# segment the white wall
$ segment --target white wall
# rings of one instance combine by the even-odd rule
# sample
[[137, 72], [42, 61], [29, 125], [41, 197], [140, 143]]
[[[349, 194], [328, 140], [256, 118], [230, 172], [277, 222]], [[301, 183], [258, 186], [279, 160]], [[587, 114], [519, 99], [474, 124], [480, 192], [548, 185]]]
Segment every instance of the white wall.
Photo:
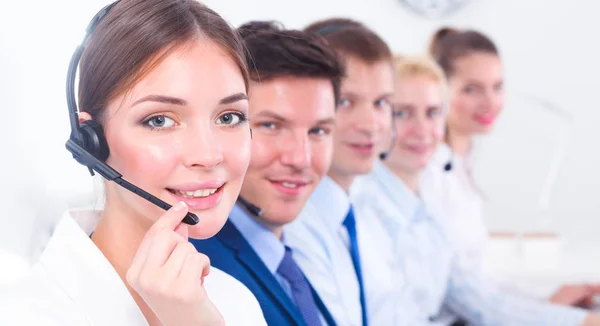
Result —
[[[409, 11], [397, 0], [326, 0], [285, 1], [275, 0], [207, 0], [206, 3], [235, 25], [254, 19], [276, 19], [291, 27], [300, 28], [317, 19], [335, 16], [346, 16], [361, 20], [379, 32], [394, 50], [409, 53], [423, 52], [432, 32], [442, 24], [476, 28], [490, 35], [500, 47], [505, 65], [508, 102], [495, 134], [481, 142], [477, 178], [488, 198], [488, 224], [495, 229], [514, 229], [531, 223], [540, 186], [543, 182], [561, 121], [535, 104], [525, 100], [520, 94], [533, 94], [557, 104], [574, 116], [574, 129], [552, 199], [552, 214], [561, 229], [595, 234], [599, 229], [600, 203], [597, 190], [600, 185], [600, 156], [594, 142], [600, 138], [600, 112], [595, 88], [600, 71], [600, 48], [592, 41], [597, 38], [591, 32], [600, 30], [600, 22], [594, 19], [600, 8], [598, 1], [518, 0], [476, 0], [448, 18], [434, 21], [421, 18]], [[41, 246], [31, 244], [45, 240], [44, 235], [63, 208], [77, 202], [92, 203], [92, 181], [87, 172], [70, 158], [63, 146], [69, 131], [64, 90], [64, 83], [68, 61], [90, 18], [107, 0], [73, 1], [11, 1], [12, 9], [0, 11], [0, 91], [2, 95], [1, 110], [6, 122], [1, 130], [2, 162], [2, 201], [13, 206], [1, 215], [0, 245], [28, 258], [36, 256]], [[40, 223], [41, 232], [32, 226], [34, 221]], [[21, 212], [25, 208], [31, 208], [30, 213]]]
[[414, 53], [426, 50], [430, 35], [441, 25], [476, 28], [490, 35], [500, 48], [506, 69], [507, 105], [494, 134], [481, 142], [476, 176], [488, 199], [487, 205], [488, 225], [494, 229], [510, 230], [534, 227], [538, 198], [558, 141], [557, 132], [564, 126], [564, 122], [538, 104], [527, 99], [526, 95], [531, 95], [551, 102], [570, 113], [574, 120], [570, 140], [552, 196], [551, 210], [556, 225], [567, 232], [583, 232], [596, 233], [600, 227], [588, 227], [600, 213], [597, 190], [600, 185], [600, 175], [596, 168], [600, 162], [600, 156], [593, 141], [599, 137], [600, 115], [595, 82], [600, 73], [600, 46], [594, 44], [592, 31], [599, 30], [600, 26], [595, 14], [600, 10], [600, 3], [593, 1], [521, 0], [487, 0], [473, 1], [462, 10], [444, 19], [428, 20], [415, 15], [396, 0], [296, 1], [263, 0], [254, 5], [250, 2], [211, 0], [206, 2], [236, 25], [251, 19], [278, 19], [290, 27], [302, 27], [315, 20], [332, 16], [346, 16], [364, 21], [381, 35], [395, 51]]

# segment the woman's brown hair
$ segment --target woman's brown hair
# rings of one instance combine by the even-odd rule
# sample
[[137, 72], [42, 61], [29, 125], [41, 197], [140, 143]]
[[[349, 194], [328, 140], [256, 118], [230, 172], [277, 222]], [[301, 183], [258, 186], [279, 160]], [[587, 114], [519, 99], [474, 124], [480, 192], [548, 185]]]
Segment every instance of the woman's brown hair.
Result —
[[234, 30], [215, 12], [201, 3], [194, 0], [121, 0], [110, 10], [98, 25], [88, 40], [80, 62], [79, 101], [80, 112], [87, 112], [96, 120], [102, 123], [104, 119], [104, 109], [111, 100], [129, 90], [134, 84], [177, 47], [198, 39], [214, 42], [229, 54], [231, 58], [238, 66], [246, 84], [246, 91], [248, 87], [248, 74], [243, 52], [242, 44]]
[[451, 78], [454, 71], [454, 64], [458, 58], [477, 52], [487, 53], [495, 55], [499, 55], [497, 48], [492, 40], [483, 34], [473, 30], [459, 30], [447, 27], [443, 27], [434, 34], [430, 42], [429, 53], [436, 61], [444, 71], [447, 77]]

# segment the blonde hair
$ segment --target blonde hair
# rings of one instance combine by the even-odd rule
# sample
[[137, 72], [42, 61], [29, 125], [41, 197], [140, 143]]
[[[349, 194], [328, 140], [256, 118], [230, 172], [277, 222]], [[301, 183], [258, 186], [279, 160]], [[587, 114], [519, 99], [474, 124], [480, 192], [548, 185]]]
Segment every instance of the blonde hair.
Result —
[[435, 61], [432, 57], [426, 55], [406, 56], [396, 54], [394, 57], [394, 64], [396, 81], [406, 78], [421, 77], [428, 77], [439, 83], [444, 97], [446, 100], [448, 96], [448, 85], [446, 76], [443, 70]]

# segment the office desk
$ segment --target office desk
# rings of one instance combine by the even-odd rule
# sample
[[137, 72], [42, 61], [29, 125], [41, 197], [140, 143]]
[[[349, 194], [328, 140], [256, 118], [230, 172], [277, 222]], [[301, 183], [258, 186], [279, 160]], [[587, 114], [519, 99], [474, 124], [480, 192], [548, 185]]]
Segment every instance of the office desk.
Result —
[[512, 234], [491, 234], [484, 265], [487, 273], [500, 283], [502, 287], [511, 288], [520, 292], [540, 298], [547, 298], [563, 284], [584, 283], [600, 283], [600, 240], [584, 239], [579, 239], [575, 237], [562, 237], [555, 234], [531, 234], [525, 237], [520, 241]]

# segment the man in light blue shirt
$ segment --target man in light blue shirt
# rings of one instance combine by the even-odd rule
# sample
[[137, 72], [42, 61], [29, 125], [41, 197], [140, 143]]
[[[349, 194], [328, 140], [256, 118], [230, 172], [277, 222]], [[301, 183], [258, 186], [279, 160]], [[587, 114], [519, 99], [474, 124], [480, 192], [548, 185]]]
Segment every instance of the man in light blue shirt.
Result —
[[[390, 123], [391, 109], [389, 98], [393, 92], [392, 52], [382, 39], [362, 24], [348, 19], [331, 19], [313, 24], [304, 30], [324, 37], [345, 59], [347, 76], [342, 82], [342, 90], [336, 118], [336, 130], [334, 136], [333, 162], [326, 178], [319, 184], [299, 218], [286, 229], [287, 242], [294, 248], [294, 256], [338, 323], [345, 325], [390, 325], [387, 320], [378, 319], [378, 311], [389, 306], [394, 302], [381, 301], [371, 295], [370, 285], [363, 272], [363, 266], [369, 258], [361, 252], [362, 236], [357, 229], [356, 218], [349, 200], [349, 190], [355, 176], [370, 172], [381, 151], [378, 147], [385, 130]], [[389, 274], [381, 282], [392, 282], [393, 277]]]
[[295, 30], [286, 30], [274, 22], [251, 22], [238, 29], [244, 41], [250, 76], [249, 122], [253, 132], [252, 156], [237, 203], [230, 214], [229, 219], [219, 233], [210, 239], [192, 241], [198, 250], [209, 257], [212, 265], [238, 279], [257, 297], [268, 325], [296, 325], [303, 326], [338, 325], [295, 261], [292, 250], [287, 244], [283, 226], [296, 218], [309, 197], [329, 168], [331, 161], [336, 105], [338, 101], [340, 82], [344, 72], [343, 65], [334, 51], [322, 40], [310, 34]]
[[[377, 163], [370, 174], [356, 178], [350, 192], [356, 219], [369, 323], [380, 325], [451, 325], [459, 315], [473, 325], [564, 325], [597, 325], [597, 317], [588, 315], [580, 309], [552, 305], [504, 294], [477, 274], [461, 266], [437, 221], [417, 197], [419, 172], [425, 166], [443, 135], [443, 89], [440, 77], [431, 72], [415, 82], [397, 84], [402, 90], [402, 100], [394, 111], [396, 138], [385, 162], [401, 167], [401, 171], [395, 174], [381, 163]], [[319, 292], [327, 288], [327, 294], [337, 294], [340, 301], [346, 297], [357, 298], [353, 284], [341, 284], [335, 280], [346, 276], [351, 266], [346, 259], [339, 258], [344, 254], [340, 247], [348, 243], [342, 232], [335, 233], [329, 221], [318, 224], [318, 220], [341, 220], [333, 206], [350, 204], [347, 195], [344, 201], [340, 193], [348, 193], [332, 178], [325, 178], [310, 199], [311, 206], [305, 209], [297, 222], [293, 224], [300, 265]], [[446, 314], [442, 307], [449, 308], [450, 314]], [[346, 306], [346, 313], [350, 313], [350, 306]], [[321, 294], [326, 303], [329, 298]]]
[[394, 126], [396, 137], [391, 151], [382, 162], [378, 162], [370, 174], [357, 178], [352, 189], [352, 199], [359, 216], [371, 216], [369, 220], [358, 220], [359, 229], [370, 246], [376, 246], [382, 252], [392, 252], [399, 270], [397, 275], [403, 279], [400, 290], [403, 299], [394, 314], [417, 316], [420, 323], [437, 322], [446, 325], [451, 324], [459, 317], [474, 325], [531, 326], [557, 326], [598, 325], [598, 316], [588, 315], [585, 310], [525, 298], [503, 292], [483, 277], [479, 269], [473, 269], [458, 258], [438, 220], [445, 216], [432, 214], [419, 198], [419, 176], [431, 158], [443, 136], [444, 124], [445, 81], [440, 69], [429, 58], [401, 58], [396, 64], [397, 71], [394, 104]]
[[[475, 325], [513, 325], [517, 326], [538, 325], [580, 325], [586, 316], [586, 312], [579, 309], [523, 298], [503, 292], [497, 288], [477, 271], [462, 266], [437, 219], [444, 217], [432, 215], [417, 196], [410, 190], [382, 163], [378, 164], [369, 176], [360, 177], [353, 186], [352, 197], [357, 212], [362, 216], [373, 217], [367, 221], [358, 220], [359, 230], [364, 230], [380, 251], [392, 251], [397, 260], [396, 265], [401, 266], [396, 275], [404, 280], [398, 291], [403, 292], [404, 304], [399, 307], [395, 313], [401, 315], [418, 315], [423, 322], [438, 321], [443, 324], [449, 324], [459, 317]], [[379, 233], [374, 225], [379, 225]]]

